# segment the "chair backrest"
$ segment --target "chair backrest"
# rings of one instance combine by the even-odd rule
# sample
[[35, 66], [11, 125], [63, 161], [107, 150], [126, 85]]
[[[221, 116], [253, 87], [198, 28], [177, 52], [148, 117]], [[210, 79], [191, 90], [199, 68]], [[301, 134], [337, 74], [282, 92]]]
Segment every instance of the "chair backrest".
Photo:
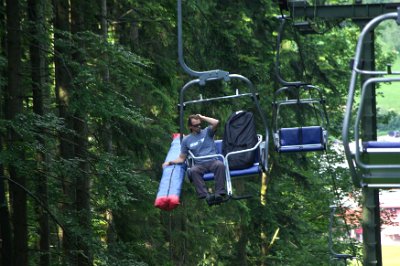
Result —
[[363, 186], [379, 188], [400, 188], [400, 142], [394, 141], [387, 142], [383, 141], [367, 141], [362, 143], [362, 152], [356, 144], [355, 151], [355, 159], [356, 165], [360, 170], [360, 185]]
[[[258, 140], [254, 117], [253, 112], [243, 111], [238, 111], [231, 114], [227, 121], [225, 125], [222, 146], [222, 152], [224, 156], [232, 152], [241, 151], [252, 148], [257, 144]], [[254, 161], [254, 152], [245, 152], [238, 154], [232, 154], [228, 157], [230, 169], [243, 169], [248, 168], [252, 166]]]
[[216, 140], [215, 143], [217, 151], [218, 154], [222, 154], [222, 140]]
[[363, 147], [364, 151], [366, 149], [396, 149], [400, 148], [400, 142], [391, 142], [373, 141], [366, 141], [368, 142], [363, 142]]
[[309, 126], [307, 127], [281, 128], [276, 135], [278, 144], [276, 149], [280, 152], [287, 152], [308, 151], [312, 151], [325, 150], [326, 146], [325, 131], [321, 126]]

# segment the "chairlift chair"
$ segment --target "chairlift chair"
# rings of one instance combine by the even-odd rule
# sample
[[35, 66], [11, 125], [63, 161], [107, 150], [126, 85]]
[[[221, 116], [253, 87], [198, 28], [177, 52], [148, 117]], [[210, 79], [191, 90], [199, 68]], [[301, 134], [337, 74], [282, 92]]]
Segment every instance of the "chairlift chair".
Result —
[[[361, 57], [365, 36], [382, 22], [388, 20], [396, 20], [399, 25], [399, 8], [397, 12], [393, 12], [378, 16], [366, 24], [359, 37], [356, 49], [348, 95], [345, 115], [342, 132], [343, 143], [346, 157], [354, 184], [358, 187], [385, 188], [400, 188], [400, 142], [373, 140], [362, 138], [360, 132], [360, 126], [367, 96], [372, 85], [385, 82], [400, 83], [400, 78], [392, 75], [399, 75], [400, 72], [394, 71], [389, 67], [385, 70], [363, 70]], [[366, 78], [360, 89], [360, 96], [359, 100], [355, 101], [356, 83], [359, 78]], [[356, 115], [354, 124], [350, 124], [354, 105], [358, 106], [358, 111]], [[350, 130], [354, 130], [354, 138], [355, 148], [351, 150]]]
[[329, 249], [332, 259], [337, 260], [342, 260], [344, 261], [344, 265], [347, 265], [347, 261], [350, 260], [352, 260], [356, 258], [356, 256], [354, 255], [342, 253], [337, 253], [333, 248], [333, 223], [334, 217], [336, 210], [336, 206], [331, 204], [330, 209], [329, 229], [329, 239], [328, 246], [329, 244]]
[[[228, 153], [224, 156], [222, 152], [222, 140], [216, 140], [215, 142], [218, 153], [217, 155], [213, 155], [196, 157], [191, 153], [188, 159], [188, 168], [187, 172], [190, 173], [190, 169], [195, 160], [215, 157], [224, 163], [226, 171], [226, 188], [228, 197], [234, 199], [240, 199], [245, 197], [233, 195], [232, 182], [232, 177], [259, 175], [268, 169], [268, 158], [267, 154], [268, 150], [268, 129], [265, 127], [265, 141], [262, 134], [258, 134], [258, 141], [253, 148]], [[194, 99], [185, 100], [185, 93], [191, 89], [195, 89], [196, 85], [200, 85], [200, 79], [194, 79], [185, 84], [182, 88], [180, 94], [179, 112], [180, 114], [180, 134], [182, 139], [184, 128], [184, 110], [188, 105], [197, 104], [202, 104], [216, 101], [219, 102], [242, 97], [250, 97], [254, 103], [258, 104], [257, 94], [253, 93], [239, 93], [236, 88], [234, 93], [230, 95], [225, 95], [217, 97], [207, 98], [202, 96], [198, 98]], [[253, 165], [249, 168], [236, 170], [230, 170], [229, 161], [229, 157], [235, 154], [245, 153], [248, 152], [255, 152], [255, 160]], [[252, 86], [249, 80], [242, 76], [234, 74], [229, 74], [230, 80], [234, 79], [238, 79], [246, 82], [247, 85], [251, 90]], [[215, 179], [212, 173], [207, 173], [202, 177], [206, 181], [210, 181]], [[210, 83], [210, 80], [205, 79], [206, 82], [205, 87]], [[218, 79], [212, 79], [212, 81], [216, 81]]]
[[[326, 111], [325, 104], [321, 89], [317, 87], [301, 81], [287, 81], [281, 76], [280, 69], [280, 47], [283, 33], [287, 19], [285, 16], [279, 16], [280, 24], [278, 32], [276, 49], [277, 49], [275, 64], [275, 71], [277, 79], [283, 86], [274, 93], [273, 106], [273, 134], [275, 150], [282, 153], [297, 152], [322, 151], [326, 150], [327, 144], [327, 128], [329, 123]], [[294, 126], [282, 127], [282, 121], [287, 118], [281, 116], [280, 113], [283, 108], [293, 110], [293, 113], [296, 113], [298, 119], [302, 120], [297, 122], [300, 126], [292, 127]], [[299, 111], [300, 108], [308, 108], [314, 111], [314, 118], [305, 116], [301, 118], [302, 114]], [[308, 97], [304, 94], [308, 93]], [[311, 119], [316, 121], [309, 121]]]
[[[222, 156], [222, 141], [216, 141], [216, 145], [219, 152], [217, 155], [197, 157], [190, 155], [188, 161], [188, 173], [190, 173], [190, 168], [192, 164], [196, 159], [216, 157], [224, 163], [226, 170], [226, 186], [228, 199], [236, 199], [247, 198], [247, 196], [238, 196], [233, 194], [231, 177], [238, 176], [259, 175], [268, 169], [268, 153], [269, 131], [267, 125], [267, 121], [264, 114], [261, 109], [256, 91], [251, 81], [242, 75], [236, 74], [231, 74], [227, 71], [221, 70], [196, 71], [190, 68], [185, 62], [183, 52], [182, 29], [182, 13], [181, 0], [177, 0], [178, 22], [178, 51], [179, 61], [181, 66], [185, 72], [194, 78], [186, 83], [180, 90], [179, 104], [180, 130], [180, 136], [182, 142], [184, 127], [184, 111], [186, 106], [194, 104], [200, 104], [224, 101], [229, 100], [233, 100], [244, 97], [251, 98], [261, 118], [265, 132], [265, 140], [261, 134], [258, 135], [258, 140], [255, 146], [250, 149], [232, 152]], [[192, 92], [196, 87], [200, 87], [204, 90], [207, 90], [213, 82], [225, 82], [229, 85], [234, 81], [240, 82], [246, 91], [244, 93], [237, 88], [232, 88], [232, 92], [227, 95], [212, 97], [203, 96], [201, 93], [198, 98], [187, 99], [188, 90]], [[234, 170], [230, 170], [228, 157], [237, 153], [256, 152], [256, 160], [251, 168], [246, 169]], [[206, 173], [203, 178], [205, 181], [214, 180], [212, 173]]]

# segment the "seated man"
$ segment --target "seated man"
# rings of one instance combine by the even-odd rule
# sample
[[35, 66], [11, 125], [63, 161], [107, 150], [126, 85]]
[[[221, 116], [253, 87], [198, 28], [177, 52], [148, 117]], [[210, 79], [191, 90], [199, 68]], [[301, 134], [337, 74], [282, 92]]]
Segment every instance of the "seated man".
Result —
[[[214, 135], [219, 124], [219, 120], [198, 114], [196, 115], [190, 115], [188, 119], [188, 126], [191, 133], [182, 140], [181, 147], [181, 152], [178, 158], [163, 164], [163, 167], [173, 164], [182, 163], [187, 159], [189, 149], [195, 157], [217, 154], [214, 141]], [[210, 205], [222, 202], [223, 198], [226, 194], [225, 185], [225, 167], [223, 163], [215, 157], [216, 158], [209, 158], [199, 159], [195, 161], [195, 165], [191, 168], [192, 180], [199, 198], [202, 199], [206, 198], [208, 204]], [[202, 176], [207, 172], [211, 172], [214, 174], [215, 182], [215, 195], [208, 194], [206, 186]], [[205, 129], [201, 129], [201, 124], [202, 120], [206, 122], [210, 125]]]

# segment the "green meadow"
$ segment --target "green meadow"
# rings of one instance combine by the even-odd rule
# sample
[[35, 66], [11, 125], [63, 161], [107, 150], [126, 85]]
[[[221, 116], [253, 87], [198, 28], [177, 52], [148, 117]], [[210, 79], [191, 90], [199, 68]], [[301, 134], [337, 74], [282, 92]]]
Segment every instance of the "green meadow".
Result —
[[[396, 113], [400, 114], [400, 84], [398, 83], [381, 83], [378, 89], [377, 90], [377, 106], [381, 111], [386, 112], [391, 110], [396, 112]], [[392, 69], [395, 70], [399, 71], [400, 69], [400, 58], [398, 58], [393, 65]]]

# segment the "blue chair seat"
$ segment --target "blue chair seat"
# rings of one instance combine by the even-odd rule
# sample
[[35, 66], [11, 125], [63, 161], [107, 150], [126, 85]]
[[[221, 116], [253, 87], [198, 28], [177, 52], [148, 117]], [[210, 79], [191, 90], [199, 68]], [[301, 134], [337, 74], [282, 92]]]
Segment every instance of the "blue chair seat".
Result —
[[326, 149], [326, 131], [320, 126], [309, 126], [307, 127], [281, 128], [278, 132], [274, 134], [274, 139], [276, 148], [278, 152], [290, 152], [313, 151], [320, 151]]
[[305, 145], [299, 145], [281, 146], [280, 149], [277, 151], [282, 152], [299, 152], [316, 151], [320, 151], [325, 150], [325, 146], [322, 144], [309, 144]]
[[364, 149], [373, 148], [371, 149], [376, 148], [388, 149], [395, 148], [400, 148], [400, 142], [391, 142], [373, 141], [366, 141], [368, 142], [363, 142], [363, 147]]
[[[236, 177], [250, 175], [254, 175], [260, 173], [260, 169], [258, 161], [257, 163], [253, 163], [255, 164], [249, 168], [236, 170], [231, 170], [230, 172], [230, 176], [232, 177]], [[205, 181], [209, 181], [214, 180], [214, 174], [212, 173], [208, 173], [204, 174], [203, 178]]]
[[362, 143], [363, 152], [372, 153], [400, 153], [400, 142], [393, 142], [373, 141], [367, 141]]

